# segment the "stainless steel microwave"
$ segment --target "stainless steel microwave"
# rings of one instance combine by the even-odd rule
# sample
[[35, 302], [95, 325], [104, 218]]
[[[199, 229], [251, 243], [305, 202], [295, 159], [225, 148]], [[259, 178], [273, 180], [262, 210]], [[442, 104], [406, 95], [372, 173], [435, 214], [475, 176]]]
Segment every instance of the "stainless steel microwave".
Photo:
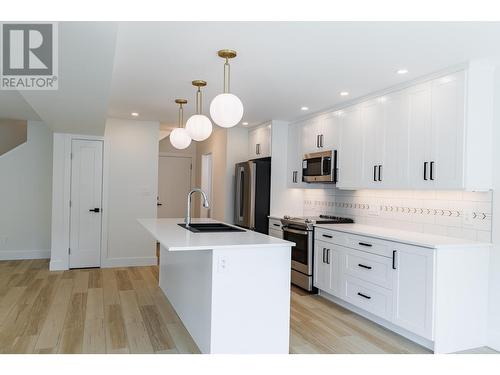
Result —
[[312, 183], [337, 183], [337, 150], [331, 150], [329, 151], [325, 151], [305, 154], [303, 160], [303, 166], [302, 178], [303, 182]]

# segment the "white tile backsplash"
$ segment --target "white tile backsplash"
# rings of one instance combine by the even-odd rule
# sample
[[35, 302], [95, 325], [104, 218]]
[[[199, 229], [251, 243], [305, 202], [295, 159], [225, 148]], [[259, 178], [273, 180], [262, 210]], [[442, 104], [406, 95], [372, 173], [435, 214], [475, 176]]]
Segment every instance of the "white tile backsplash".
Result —
[[352, 218], [358, 223], [447, 236], [489, 242], [491, 241], [492, 210], [492, 192], [430, 191], [382, 190], [370, 190], [344, 191], [331, 187], [321, 189], [304, 189], [304, 215], [311, 216], [322, 214], [338, 215]]

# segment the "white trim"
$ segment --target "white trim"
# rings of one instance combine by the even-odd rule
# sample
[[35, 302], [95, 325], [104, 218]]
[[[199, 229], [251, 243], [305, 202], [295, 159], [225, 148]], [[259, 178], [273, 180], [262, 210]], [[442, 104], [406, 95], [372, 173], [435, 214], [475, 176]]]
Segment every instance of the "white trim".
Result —
[[50, 259], [50, 250], [6, 250], [8, 251], [0, 250], [0, 261], [7, 260], [19, 260], [40, 259]]
[[126, 267], [141, 266], [150, 266], [157, 265], [157, 261], [158, 261], [157, 257], [143, 257], [139, 258], [112, 258], [103, 260], [101, 267], [104, 268]]
[[379, 317], [357, 307], [336, 297], [325, 292], [320, 290], [318, 293], [320, 296], [353, 312], [365, 318], [406, 338], [430, 350], [434, 350], [434, 343], [431, 341], [408, 331], [385, 320]]
[[64, 260], [55, 260], [51, 259], [49, 265], [49, 271], [59, 271], [68, 270], [67, 262]]

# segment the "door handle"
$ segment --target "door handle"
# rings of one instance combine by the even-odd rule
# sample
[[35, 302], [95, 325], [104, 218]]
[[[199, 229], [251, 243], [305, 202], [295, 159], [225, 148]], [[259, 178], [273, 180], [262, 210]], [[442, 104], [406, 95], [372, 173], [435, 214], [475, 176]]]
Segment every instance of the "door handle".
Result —
[[317, 140], [316, 145], [318, 149], [320, 146], [319, 135], [317, 135]]
[[325, 263], [326, 263], [325, 258], [325, 252], [326, 248], [323, 248], [322, 258], [322, 262]]
[[427, 180], [427, 168], [428, 162], [424, 162], [424, 180]]
[[100, 208], [95, 208], [93, 209], [89, 209], [89, 212], [93, 212], [98, 213], [100, 212]]
[[372, 268], [371, 266], [367, 266], [363, 264], [358, 264], [359, 267], [371, 270]]
[[358, 292], [357, 295], [362, 297], [366, 299], [371, 299], [371, 297], [362, 293]]
[[395, 271], [396, 267], [395, 263], [396, 257], [396, 252], [398, 251], [394, 250], [393, 249], [392, 256], [392, 269], [394, 269]]
[[323, 234], [321, 235], [326, 238], [331, 238], [329, 239], [333, 238], [331, 235]]
[[379, 165], [378, 168], [378, 181], [382, 181], [382, 175], [381, 177], [382, 169], [382, 165]]
[[372, 244], [362, 242], [358, 242], [359, 245], [367, 247], [372, 247]]
[[320, 136], [320, 147], [323, 148], [324, 144], [324, 136], [322, 133]]
[[434, 161], [431, 161], [430, 164], [430, 180], [434, 180]]
[[373, 174], [373, 181], [377, 181], [377, 176], [376, 178], [377, 171], [377, 167], [375, 164], [373, 170], [374, 171]]
[[162, 203], [159, 203], [158, 201], [157, 206], [162, 206]]
[[330, 249], [327, 249], [327, 264], [330, 264]]

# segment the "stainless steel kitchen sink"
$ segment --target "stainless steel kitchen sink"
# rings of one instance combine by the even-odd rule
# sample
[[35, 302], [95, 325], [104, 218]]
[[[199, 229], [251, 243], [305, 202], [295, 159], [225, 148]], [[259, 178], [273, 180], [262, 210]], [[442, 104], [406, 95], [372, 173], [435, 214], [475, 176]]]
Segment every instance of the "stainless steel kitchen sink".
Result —
[[243, 232], [246, 230], [231, 226], [221, 223], [191, 223], [188, 227], [183, 223], [178, 225], [194, 233], [209, 233], [232, 232]]

